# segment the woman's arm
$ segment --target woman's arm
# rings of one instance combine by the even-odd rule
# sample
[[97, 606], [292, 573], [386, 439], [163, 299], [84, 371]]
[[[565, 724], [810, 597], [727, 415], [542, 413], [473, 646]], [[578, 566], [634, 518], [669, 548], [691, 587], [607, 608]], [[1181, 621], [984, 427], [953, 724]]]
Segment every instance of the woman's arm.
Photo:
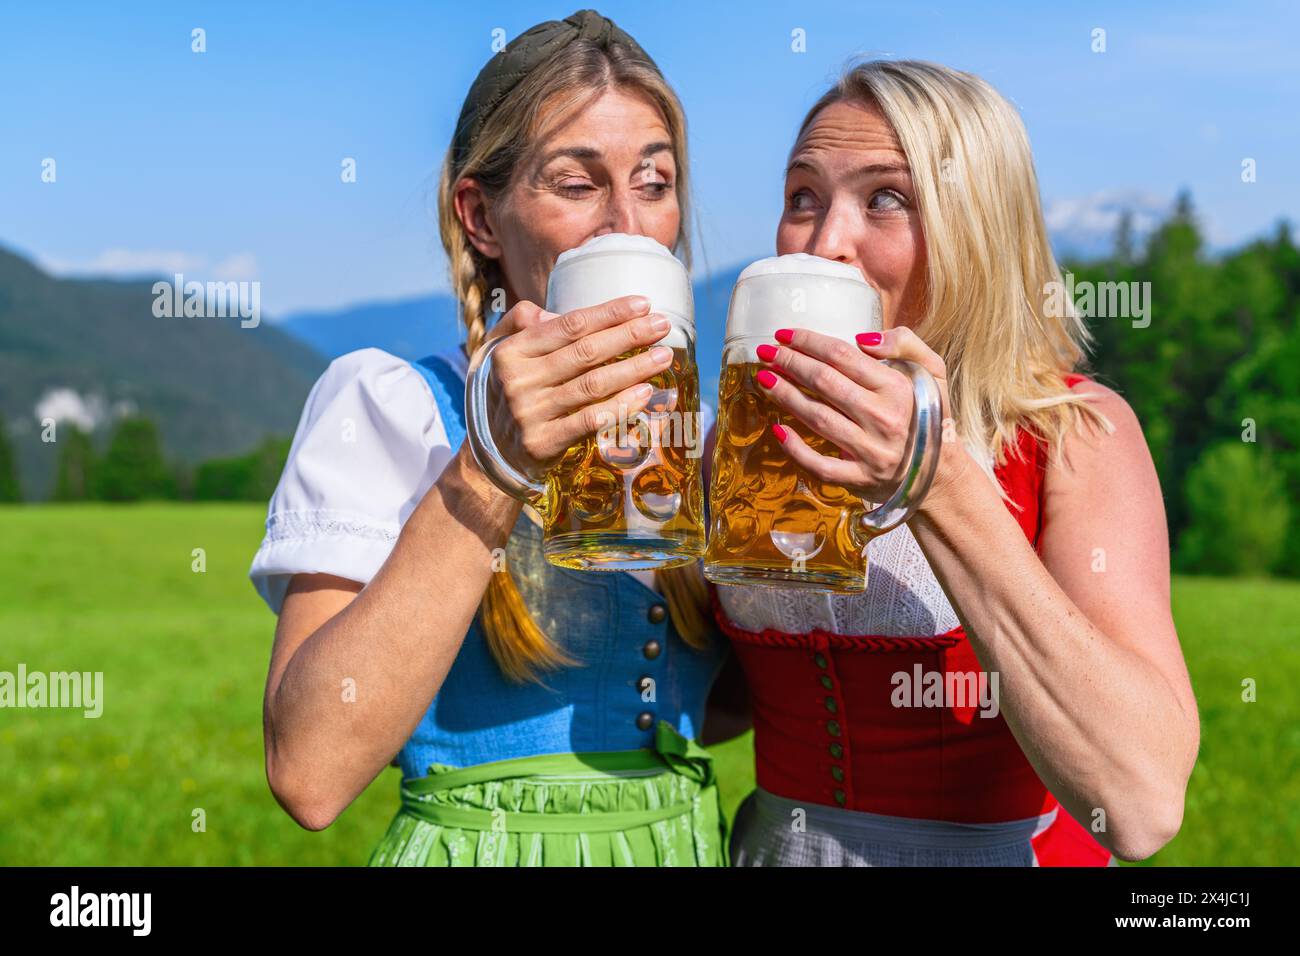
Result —
[[1075, 390], [1088, 394], [1117, 429], [1113, 434], [1070, 435], [1066, 443], [1067, 469], [1052, 465], [1045, 476], [1041, 561], [988, 479], [955, 441], [945, 444], [941, 466], [947, 476], [909, 524], [962, 621], [984, 671], [998, 674], [1001, 712], [1039, 777], [1072, 815], [1090, 830], [1104, 810], [1104, 830], [1093, 832], [1098, 841], [1124, 860], [1146, 859], [1170, 840], [1181, 827], [1185, 790], [1200, 745], [1197, 708], [1170, 611], [1169, 552], [1164, 508], [1156, 473], [1140, 427], [1130, 407], [1110, 389], [1085, 383]]
[[[367, 586], [323, 575], [296, 576], [281, 611], [263, 700], [267, 781], [280, 804], [306, 829], [327, 827], [390, 761], [417, 725], [452, 666], [493, 572], [494, 549], [504, 547], [522, 505], [496, 489], [479, 470], [468, 448], [462, 445], [405, 523], [390, 555]], [[605, 362], [659, 340], [666, 330], [648, 314], [648, 301], [630, 297], [556, 317], [524, 302], [501, 321], [513, 334], [494, 354], [494, 432], [508, 441], [510, 458], [534, 474], [611, 415], [634, 415], [650, 396], [646, 382], [669, 361], [654, 348], [606, 366]]]
[[478, 470], [466, 447], [462, 446], [405, 524], [390, 557], [367, 587], [322, 575], [295, 576], [279, 618], [265, 692], [264, 727], [267, 777], [276, 799], [300, 825], [316, 831], [329, 825], [389, 762], [411, 734], [446, 675], [471, 624], [492, 572], [492, 550], [504, 546], [522, 505], [497, 490]]

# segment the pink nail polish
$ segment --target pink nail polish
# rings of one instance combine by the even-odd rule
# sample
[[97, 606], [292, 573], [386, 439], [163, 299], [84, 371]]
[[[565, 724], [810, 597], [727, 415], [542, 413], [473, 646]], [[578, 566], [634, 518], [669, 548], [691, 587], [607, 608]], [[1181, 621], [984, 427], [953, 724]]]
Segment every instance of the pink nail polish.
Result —
[[769, 389], [773, 388], [778, 382], [777, 376], [767, 369], [763, 369], [757, 373], [756, 378], [760, 385]]
[[794, 331], [790, 329], [777, 329], [773, 336], [782, 344], [790, 344], [793, 338]]
[[883, 335], [879, 332], [870, 332], [857, 335], [856, 340], [861, 346], [876, 346], [880, 345], [883, 339]]
[[776, 346], [765, 343], [757, 346], [756, 352], [759, 359], [765, 362], [770, 362], [774, 360], [778, 350]]
[[786, 428], [779, 424], [773, 424], [771, 427], [774, 434], [780, 443], [784, 444], [787, 439], [788, 435]]

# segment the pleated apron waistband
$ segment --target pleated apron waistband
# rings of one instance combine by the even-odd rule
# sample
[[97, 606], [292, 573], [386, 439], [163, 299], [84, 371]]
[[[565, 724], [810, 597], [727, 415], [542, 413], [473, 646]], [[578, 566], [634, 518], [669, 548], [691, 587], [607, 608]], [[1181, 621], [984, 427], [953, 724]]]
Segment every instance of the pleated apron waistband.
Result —
[[662, 720], [657, 724], [654, 750], [547, 754], [499, 761], [455, 769], [432, 767], [430, 776], [403, 780], [401, 787], [402, 809], [432, 824], [476, 830], [524, 833], [589, 833], [622, 831], [692, 813], [695, 805], [690, 801], [636, 810], [617, 810], [580, 814], [513, 811], [462, 806], [432, 801], [434, 794], [476, 784], [522, 778], [535, 778], [539, 782], [577, 782], [676, 772], [705, 788], [714, 784], [712, 757], [702, 747], [680, 735], [671, 725]]
[[807, 833], [819, 833], [841, 841], [857, 841], [898, 846], [937, 848], [971, 848], [1000, 846], [1029, 840], [1043, 831], [1055, 821], [1058, 807], [1037, 817], [991, 823], [971, 824], [890, 816], [792, 800], [758, 788], [753, 796], [755, 812], [768, 826], [779, 825], [788, 830], [796, 812], [803, 812]]

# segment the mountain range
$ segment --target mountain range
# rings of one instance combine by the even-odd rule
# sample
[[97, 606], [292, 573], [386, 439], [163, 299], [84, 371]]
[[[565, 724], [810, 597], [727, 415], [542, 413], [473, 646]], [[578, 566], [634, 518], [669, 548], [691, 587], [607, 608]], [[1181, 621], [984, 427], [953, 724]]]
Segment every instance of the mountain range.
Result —
[[58, 443], [43, 441], [42, 419], [53, 418], [63, 427], [73, 421], [90, 430], [102, 450], [113, 419], [132, 412], [148, 416], [159, 424], [166, 456], [183, 463], [246, 451], [268, 434], [292, 434], [312, 383], [328, 363], [325, 357], [301, 340], [265, 321], [244, 329], [239, 318], [155, 317], [152, 281], [54, 278], [18, 255], [0, 247], [0, 413], [16, 453], [24, 498], [41, 499], [51, 494]]

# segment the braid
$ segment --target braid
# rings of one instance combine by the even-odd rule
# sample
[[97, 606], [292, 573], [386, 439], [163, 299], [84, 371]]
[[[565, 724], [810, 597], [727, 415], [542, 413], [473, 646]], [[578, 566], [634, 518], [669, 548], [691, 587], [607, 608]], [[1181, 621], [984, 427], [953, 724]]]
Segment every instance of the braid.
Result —
[[[508, 567], [492, 572], [480, 606], [480, 615], [489, 649], [504, 675], [517, 682], [540, 679], [538, 672], [574, 664], [573, 660], [552, 642], [534, 620]], [[467, 352], [471, 357], [487, 337], [487, 304], [491, 280], [497, 265], [483, 257], [473, 247], [453, 207], [452, 192], [456, 180], [450, 154], [444, 164], [440, 188], [440, 224], [443, 243], [450, 265], [452, 287], [460, 303]]]

